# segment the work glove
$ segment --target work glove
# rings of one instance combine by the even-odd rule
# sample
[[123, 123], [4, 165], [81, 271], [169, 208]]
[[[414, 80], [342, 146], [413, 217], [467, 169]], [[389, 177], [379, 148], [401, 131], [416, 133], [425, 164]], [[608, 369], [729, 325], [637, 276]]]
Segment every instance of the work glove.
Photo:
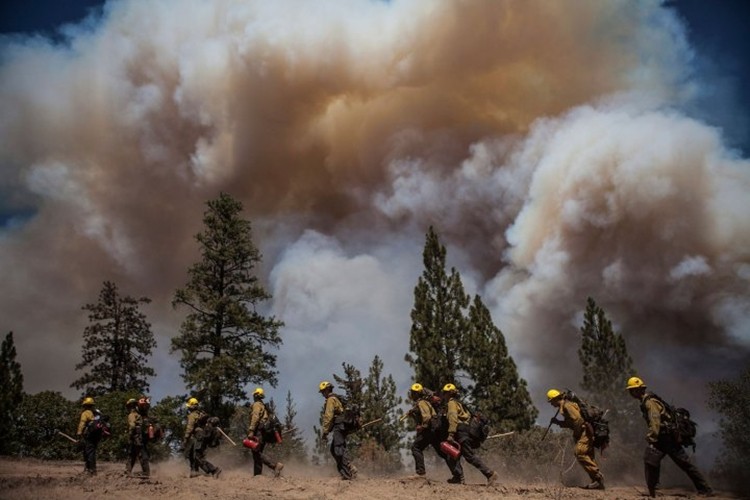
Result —
[[550, 420], [550, 424], [552, 424], [560, 426], [561, 424], [561, 422], [554, 417], [553, 416]]
[[415, 429], [417, 433], [421, 433], [424, 429], [424, 426], [420, 425], [417, 425]]
[[447, 441], [450, 443], [455, 445], [458, 444], [456, 440], [455, 441], [455, 437], [454, 433], [450, 433], [448, 436]]

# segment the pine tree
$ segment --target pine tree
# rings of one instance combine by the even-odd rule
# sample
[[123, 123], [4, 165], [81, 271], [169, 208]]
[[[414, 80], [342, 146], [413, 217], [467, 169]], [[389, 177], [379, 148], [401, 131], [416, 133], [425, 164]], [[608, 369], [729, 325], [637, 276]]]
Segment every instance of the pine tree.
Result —
[[513, 430], [526, 430], [531, 428], [538, 414], [529, 394], [525, 380], [519, 377], [515, 362], [508, 352], [503, 333], [493, 322], [489, 311], [477, 294], [469, 310], [468, 326], [462, 347], [461, 364], [471, 381], [467, 389], [469, 403], [477, 410], [491, 419], [494, 431], [503, 432]]
[[465, 325], [464, 310], [469, 306], [469, 296], [465, 294], [459, 273], [453, 267], [449, 276], [445, 271], [446, 257], [446, 248], [442, 246], [434, 229], [430, 226], [426, 239], [423, 255], [424, 270], [414, 290], [414, 304], [411, 314], [412, 323], [409, 346], [410, 351], [404, 358], [415, 370], [414, 380], [431, 389], [439, 391], [446, 382], [458, 383], [456, 376], [459, 365], [459, 350]]
[[18, 407], [23, 399], [23, 377], [20, 364], [16, 360], [16, 350], [13, 338], [13, 332], [8, 332], [0, 348], [0, 386], [2, 390], [0, 394], [0, 454], [6, 454], [10, 452], [15, 438], [16, 422]]
[[391, 470], [400, 469], [402, 465], [400, 455], [401, 441], [406, 433], [399, 418], [404, 412], [397, 407], [404, 401], [396, 395], [397, 389], [392, 375], [384, 376], [383, 371], [384, 366], [382, 361], [376, 354], [370, 367], [368, 376], [364, 381], [362, 418], [364, 423], [379, 419], [383, 420], [366, 428], [361, 431], [361, 439], [372, 441], [371, 452], [373, 460], [385, 470]]
[[225, 419], [231, 415], [232, 405], [224, 402], [236, 402], [247, 398], [244, 388], [249, 383], [268, 383], [273, 386], [277, 384], [276, 356], [266, 350], [280, 346], [281, 340], [278, 331], [284, 324], [273, 317], [264, 317], [257, 309], [261, 303], [271, 298], [253, 273], [262, 258], [253, 241], [250, 221], [241, 218], [242, 204], [224, 192], [216, 199], [209, 201], [203, 219], [205, 230], [195, 236], [200, 245], [202, 258], [189, 269], [189, 280], [184, 288], [177, 290], [173, 302], [174, 306], [186, 306], [189, 312], [180, 329], [180, 334], [172, 339], [172, 352], [180, 351], [184, 380], [193, 393], [204, 400], [207, 412]]
[[740, 494], [750, 495], [750, 486], [746, 479], [747, 472], [750, 468], [750, 435], [747, 431], [747, 424], [750, 420], [750, 364], [748, 364], [736, 380], [727, 379], [709, 383], [709, 407], [720, 414], [719, 425], [719, 434], [724, 444], [724, 450], [716, 459], [716, 473]]
[[287, 391], [285, 413], [283, 421], [284, 425], [283, 441], [279, 448], [278, 455], [281, 460], [287, 460], [291, 459], [303, 463], [307, 461], [307, 455], [305, 443], [300, 430], [297, 428], [295, 418], [297, 414], [296, 407], [292, 398], [291, 391]]
[[632, 444], [637, 442], [642, 434], [642, 423], [638, 408], [624, 389], [624, 382], [636, 373], [632, 365], [632, 360], [628, 354], [624, 338], [614, 330], [606, 312], [589, 296], [584, 316], [584, 323], [581, 329], [581, 346], [578, 353], [582, 368], [583, 377], [581, 387], [591, 402], [607, 410], [607, 415], [613, 435], [613, 441], [620, 441], [625, 453], [636, 454]]
[[109, 392], [125, 392], [130, 391], [145, 392], [150, 388], [146, 378], [156, 376], [155, 371], [145, 363], [157, 344], [144, 314], [139, 309], [139, 305], [151, 303], [150, 299], [144, 297], [136, 299], [129, 296], [121, 297], [115, 284], [105, 280], [97, 304], [86, 304], [81, 309], [89, 311], [89, 320], [91, 324], [85, 328], [83, 333], [82, 362], [76, 365], [76, 370], [89, 369], [86, 373], [70, 385], [77, 389], [83, 389], [87, 395], [100, 395]]

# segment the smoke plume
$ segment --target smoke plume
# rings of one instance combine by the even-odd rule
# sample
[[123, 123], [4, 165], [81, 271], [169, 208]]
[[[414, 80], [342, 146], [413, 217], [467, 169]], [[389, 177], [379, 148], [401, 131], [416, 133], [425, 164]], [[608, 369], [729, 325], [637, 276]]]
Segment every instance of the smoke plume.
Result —
[[0, 232], [0, 309], [5, 331], [14, 330], [28, 391], [65, 390], [75, 374], [86, 317], [80, 306], [95, 301], [103, 280], [115, 280], [123, 293], [155, 300], [145, 309], [159, 342], [152, 390], [163, 395], [184, 392], [175, 356], [166, 352], [184, 312], [171, 310], [171, 294], [187, 281], [186, 268], [200, 257], [193, 235], [200, 231], [204, 202], [224, 190], [243, 202], [265, 260], [259, 274], [274, 298], [267, 311], [285, 321], [277, 401], [291, 388], [306, 428], [315, 422], [319, 401], [315, 386], [348, 360], [364, 371], [377, 353], [404, 389], [411, 374], [402, 357], [407, 351], [413, 288], [420, 273], [422, 244], [429, 224], [436, 228], [469, 292], [482, 294], [539, 404], [547, 387], [578, 384], [578, 327], [587, 296], [594, 296], [623, 334], [640, 374], [655, 388], [685, 405], [702, 406], [706, 381], [733, 374], [750, 353], [750, 163], [723, 144], [722, 132], [684, 113], [702, 82], [691, 74], [692, 50], [677, 14], [656, 2], [437, 1], [433, 0], [274, 1], [122, 0], [107, 3], [102, 15], [64, 29], [64, 42], [19, 37], [3, 39], [0, 70], [0, 210], [11, 215]]

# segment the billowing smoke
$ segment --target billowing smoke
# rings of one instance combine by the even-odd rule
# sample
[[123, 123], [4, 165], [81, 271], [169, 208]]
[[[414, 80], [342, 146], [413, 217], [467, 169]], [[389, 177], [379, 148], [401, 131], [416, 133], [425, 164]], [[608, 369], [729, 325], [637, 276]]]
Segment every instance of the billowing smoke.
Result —
[[548, 386], [575, 386], [580, 378], [576, 353], [581, 311], [589, 294], [605, 307], [626, 340], [640, 373], [655, 387], [694, 407], [704, 402], [706, 381], [733, 374], [750, 350], [750, 164], [723, 145], [721, 131], [683, 114], [701, 81], [689, 78], [692, 52], [676, 14], [656, 2], [438, 1], [275, 1], [121, 0], [108, 3], [102, 16], [66, 29], [64, 44], [33, 37], [3, 40], [0, 74], [0, 155], [2, 211], [14, 214], [0, 231], [0, 307], [4, 331], [14, 330], [28, 390], [65, 389], [73, 379], [86, 317], [79, 307], [95, 300], [103, 280], [115, 280], [123, 293], [155, 299], [146, 310], [159, 339], [154, 393], [182, 393], [176, 358], [166, 352], [182, 316], [168, 305], [175, 289], [185, 284], [187, 267], [199, 257], [193, 235], [200, 230], [204, 202], [224, 190], [243, 201], [265, 260], [260, 274], [274, 298], [268, 310], [286, 322], [277, 401], [291, 388], [306, 426], [312, 425], [319, 401], [314, 387], [348, 360], [364, 370], [377, 353], [403, 388], [410, 382], [405, 362], [413, 288], [421, 271], [421, 251], [427, 227], [434, 224], [470, 292], [482, 294], [537, 400]]

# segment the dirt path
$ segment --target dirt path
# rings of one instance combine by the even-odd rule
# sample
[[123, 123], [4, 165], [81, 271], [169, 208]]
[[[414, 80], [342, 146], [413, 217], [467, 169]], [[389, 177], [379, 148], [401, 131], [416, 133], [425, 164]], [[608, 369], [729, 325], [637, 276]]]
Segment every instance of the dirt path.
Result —
[[[189, 479], [186, 465], [178, 461], [154, 464], [153, 477], [147, 480], [125, 477], [123, 464], [99, 463], [99, 475], [91, 477], [81, 474], [82, 464], [78, 462], [48, 462], [29, 460], [0, 459], [0, 499], [16, 500], [35, 499], [113, 499], [204, 500], [208, 498], [233, 499], [259, 498], [264, 499], [352, 500], [369, 499], [407, 500], [424, 499], [478, 500], [502, 498], [511, 499], [643, 499], [644, 486], [614, 486], [605, 491], [590, 491], [553, 484], [527, 484], [505, 481], [489, 488], [480, 478], [471, 477], [467, 485], [451, 485], [444, 482], [445, 478], [437, 472], [425, 479], [411, 477], [361, 478], [346, 483], [333, 476], [327, 468], [296, 467], [292, 463], [285, 468], [283, 477], [277, 479], [270, 476], [252, 477], [250, 470], [245, 468], [225, 469], [218, 479], [206, 476]], [[660, 499], [683, 499], [697, 496], [691, 490], [672, 489], [661, 492]], [[720, 495], [715, 498], [739, 498], [729, 495]]]

